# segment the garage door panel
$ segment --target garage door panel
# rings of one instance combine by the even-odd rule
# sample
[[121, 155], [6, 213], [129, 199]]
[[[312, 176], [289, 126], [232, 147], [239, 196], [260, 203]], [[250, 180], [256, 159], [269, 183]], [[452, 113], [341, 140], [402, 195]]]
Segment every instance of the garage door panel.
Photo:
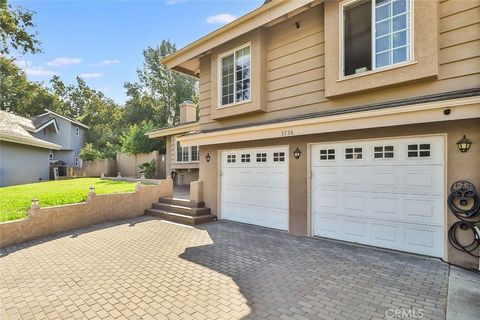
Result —
[[[360, 143], [348, 142], [323, 145], [313, 145], [311, 154], [312, 174], [312, 209], [313, 233], [316, 235], [435, 256], [443, 257], [444, 231], [444, 195], [443, 136], [421, 137], [365, 141]], [[358, 158], [347, 156], [356, 148], [363, 148], [356, 151], [363, 153]], [[321, 157], [323, 149], [323, 161]], [[331, 159], [327, 158], [330, 153]]]
[[229, 150], [222, 152], [221, 200], [221, 218], [246, 223], [284, 230], [288, 230], [288, 195], [288, 148], [282, 147], [236, 150]]

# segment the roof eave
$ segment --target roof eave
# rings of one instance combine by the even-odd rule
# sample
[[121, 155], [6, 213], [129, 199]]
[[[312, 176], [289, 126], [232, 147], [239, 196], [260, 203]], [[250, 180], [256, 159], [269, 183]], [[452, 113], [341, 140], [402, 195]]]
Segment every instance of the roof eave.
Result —
[[150, 138], [160, 138], [173, 135], [180, 134], [188, 132], [195, 131], [199, 129], [199, 123], [197, 122], [193, 122], [189, 123], [173, 127], [166, 128], [152, 131], [146, 133], [146, 135]]

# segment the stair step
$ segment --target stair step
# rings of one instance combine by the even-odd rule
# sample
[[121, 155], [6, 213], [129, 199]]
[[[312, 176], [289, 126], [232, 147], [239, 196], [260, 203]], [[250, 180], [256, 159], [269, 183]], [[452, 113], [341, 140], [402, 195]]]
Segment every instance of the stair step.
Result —
[[193, 216], [198, 216], [209, 215], [210, 213], [210, 208], [201, 208], [189, 206], [184, 206], [166, 203], [155, 203], [151, 206], [155, 209], [163, 210], [169, 212], [188, 215]]
[[195, 225], [203, 223], [211, 222], [216, 220], [216, 216], [211, 214], [207, 215], [198, 216], [194, 216], [182, 214], [170, 212], [164, 210], [154, 209], [146, 209], [144, 214], [148, 215], [153, 216], [164, 219], [168, 221], [190, 225]]
[[192, 201], [188, 199], [177, 198], [173, 197], [163, 197], [159, 199], [160, 204], [161, 203], [165, 203], [182, 206], [188, 206], [200, 208], [206, 207], [205, 206], [204, 202], [197, 203]]

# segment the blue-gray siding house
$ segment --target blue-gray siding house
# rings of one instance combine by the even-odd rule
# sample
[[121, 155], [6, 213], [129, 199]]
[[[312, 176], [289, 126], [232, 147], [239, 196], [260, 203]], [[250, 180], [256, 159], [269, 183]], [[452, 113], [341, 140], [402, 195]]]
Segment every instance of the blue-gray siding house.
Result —
[[61, 160], [68, 166], [75, 167], [81, 167], [81, 160], [79, 155], [81, 150], [86, 145], [86, 135], [89, 128], [88, 126], [78, 121], [66, 117], [49, 110], [45, 110], [46, 112], [33, 118], [32, 120], [36, 128], [42, 128], [35, 135], [37, 138], [57, 144], [61, 146], [61, 150], [51, 150], [50, 157], [51, 162]]
[[45, 180], [49, 180], [49, 154], [50, 150], [60, 150], [62, 146], [34, 137], [42, 128], [34, 126], [33, 120], [0, 110], [0, 187], [35, 182]]

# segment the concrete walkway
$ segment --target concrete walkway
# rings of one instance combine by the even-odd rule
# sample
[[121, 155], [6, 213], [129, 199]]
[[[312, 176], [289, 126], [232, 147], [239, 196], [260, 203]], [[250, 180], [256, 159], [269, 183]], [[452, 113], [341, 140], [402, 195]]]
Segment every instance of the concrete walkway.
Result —
[[317, 239], [293, 236], [283, 232], [226, 222], [214, 222], [195, 229], [147, 217], [102, 224], [12, 247], [0, 251], [0, 319], [273, 319], [370, 319], [398, 319], [397, 312], [423, 313], [422, 319], [445, 319], [449, 266], [437, 260]]
[[448, 291], [447, 320], [475, 320], [480, 319], [480, 274], [454, 267], [450, 267], [450, 273]]

